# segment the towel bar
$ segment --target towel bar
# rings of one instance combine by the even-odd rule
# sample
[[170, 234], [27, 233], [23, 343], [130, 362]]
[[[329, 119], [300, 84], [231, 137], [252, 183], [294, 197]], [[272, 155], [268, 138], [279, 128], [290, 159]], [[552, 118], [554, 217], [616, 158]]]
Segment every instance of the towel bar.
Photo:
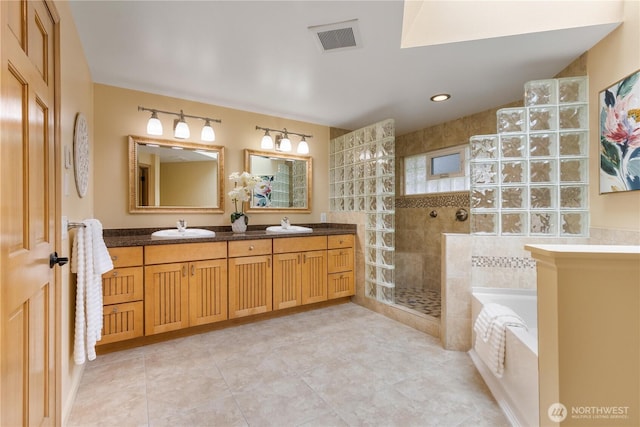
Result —
[[78, 222], [68, 222], [67, 227], [69, 229], [82, 227], [83, 228], [87, 227], [85, 225], [85, 224]]

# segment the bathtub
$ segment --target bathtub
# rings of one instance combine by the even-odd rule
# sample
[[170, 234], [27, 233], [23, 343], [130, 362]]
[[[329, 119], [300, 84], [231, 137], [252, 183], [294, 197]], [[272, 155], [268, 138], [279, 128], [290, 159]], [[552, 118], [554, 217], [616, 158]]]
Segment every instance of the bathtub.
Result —
[[539, 426], [538, 401], [538, 357], [537, 334], [537, 300], [535, 290], [506, 289], [492, 288], [474, 288], [472, 290], [472, 342], [475, 346], [475, 334], [473, 330], [473, 325], [484, 304], [491, 302], [504, 305], [515, 311], [523, 320], [529, 328], [508, 327], [506, 335], [506, 342], [504, 372], [502, 377], [497, 377], [493, 372], [478, 356], [474, 348], [469, 351], [470, 357], [498, 403], [511, 423], [515, 426]]

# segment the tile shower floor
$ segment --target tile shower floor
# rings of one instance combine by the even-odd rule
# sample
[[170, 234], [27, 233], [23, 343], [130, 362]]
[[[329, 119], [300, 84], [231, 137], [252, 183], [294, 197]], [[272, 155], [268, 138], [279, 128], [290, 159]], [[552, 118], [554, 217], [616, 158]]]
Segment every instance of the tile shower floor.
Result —
[[439, 318], [441, 314], [441, 296], [439, 291], [412, 287], [408, 286], [396, 285], [395, 292], [395, 303], [427, 315]]
[[505, 426], [509, 425], [466, 353], [444, 350], [437, 339], [353, 303], [339, 305], [267, 320], [104, 355], [87, 364], [66, 426], [362, 426]]

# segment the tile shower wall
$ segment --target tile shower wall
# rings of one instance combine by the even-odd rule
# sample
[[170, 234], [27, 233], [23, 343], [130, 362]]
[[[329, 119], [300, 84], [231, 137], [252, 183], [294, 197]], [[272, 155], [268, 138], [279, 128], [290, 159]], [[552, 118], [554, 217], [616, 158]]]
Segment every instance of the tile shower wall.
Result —
[[[397, 287], [406, 286], [418, 289], [441, 291], [440, 275], [441, 271], [441, 239], [442, 233], [469, 233], [469, 221], [456, 221], [455, 212], [460, 208], [469, 209], [469, 194], [467, 190], [463, 192], [401, 197], [396, 199], [396, 266], [395, 275]], [[435, 212], [437, 216], [431, 217], [429, 212]]]
[[585, 76], [568, 78], [532, 81], [525, 84], [525, 108], [501, 108], [497, 113], [497, 134], [470, 137], [471, 153], [471, 230], [473, 234], [524, 236], [585, 236], [588, 232], [588, 97], [587, 92], [588, 82]]
[[330, 195], [330, 211], [335, 212], [365, 212], [365, 295], [386, 303], [394, 303], [395, 234], [395, 128], [393, 119], [389, 119], [338, 137], [330, 141], [330, 158], [329, 173]]

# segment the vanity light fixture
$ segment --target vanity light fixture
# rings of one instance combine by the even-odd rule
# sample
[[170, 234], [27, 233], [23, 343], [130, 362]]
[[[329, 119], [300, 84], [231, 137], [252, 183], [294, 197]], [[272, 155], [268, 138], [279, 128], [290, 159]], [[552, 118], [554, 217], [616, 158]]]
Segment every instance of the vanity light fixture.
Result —
[[[279, 147], [280, 151], [285, 152], [290, 152], [292, 149], [292, 147], [290, 139], [289, 139], [287, 131], [285, 127], [284, 131], [285, 131], [284, 135], [280, 140]], [[278, 144], [277, 143], [276, 148], [278, 148]]]
[[202, 129], [201, 134], [201, 140], [208, 142], [212, 142], [215, 141], [215, 134], [214, 130], [211, 125], [210, 120], [211, 119], [205, 119], [205, 124]]
[[147, 111], [151, 112], [151, 116], [147, 124], [147, 134], [159, 136], [163, 134], [162, 124], [158, 117], [158, 113], [168, 114], [178, 116], [178, 119], [174, 119], [174, 137], [178, 139], [186, 139], [190, 137], [190, 131], [188, 125], [185, 120], [185, 117], [203, 120], [205, 123], [201, 133], [201, 138], [203, 141], [210, 142], [215, 141], [215, 133], [211, 125], [211, 122], [221, 123], [222, 120], [185, 114], [181, 109], [179, 113], [156, 109], [152, 109], [140, 106], [138, 106], [138, 111]]
[[433, 102], [440, 102], [445, 101], [451, 98], [451, 95], [449, 94], [443, 93], [441, 94], [434, 95], [429, 99]]
[[[309, 154], [309, 147], [306, 138], [310, 138], [314, 137], [311, 135], [294, 132], [289, 131], [285, 128], [281, 130], [256, 126], [256, 130], [263, 130], [265, 133], [261, 141], [261, 149], [274, 149], [277, 151], [288, 152], [292, 151], [292, 144], [288, 134], [299, 136], [302, 138], [297, 147], [297, 154]], [[280, 134], [276, 136], [275, 146], [269, 132], [277, 132]]]
[[273, 149], [274, 145], [273, 140], [269, 133], [269, 130], [267, 129], [261, 141], [261, 149]]
[[309, 152], [309, 147], [307, 142], [306, 141], [305, 136], [302, 136], [302, 138], [297, 148], [297, 153], [302, 154], [308, 154]]
[[188, 139], [190, 136], [190, 130], [187, 124], [184, 119], [183, 111], [181, 110], [179, 119], [174, 120], [174, 137], [178, 139]]
[[152, 135], [158, 135], [156, 136], [162, 135], [163, 131], [162, 124], [159, 119], [155, 110], [153, 110], [152, 113], [151, 117], [148, 122], [147, 125], [147, 134]]

